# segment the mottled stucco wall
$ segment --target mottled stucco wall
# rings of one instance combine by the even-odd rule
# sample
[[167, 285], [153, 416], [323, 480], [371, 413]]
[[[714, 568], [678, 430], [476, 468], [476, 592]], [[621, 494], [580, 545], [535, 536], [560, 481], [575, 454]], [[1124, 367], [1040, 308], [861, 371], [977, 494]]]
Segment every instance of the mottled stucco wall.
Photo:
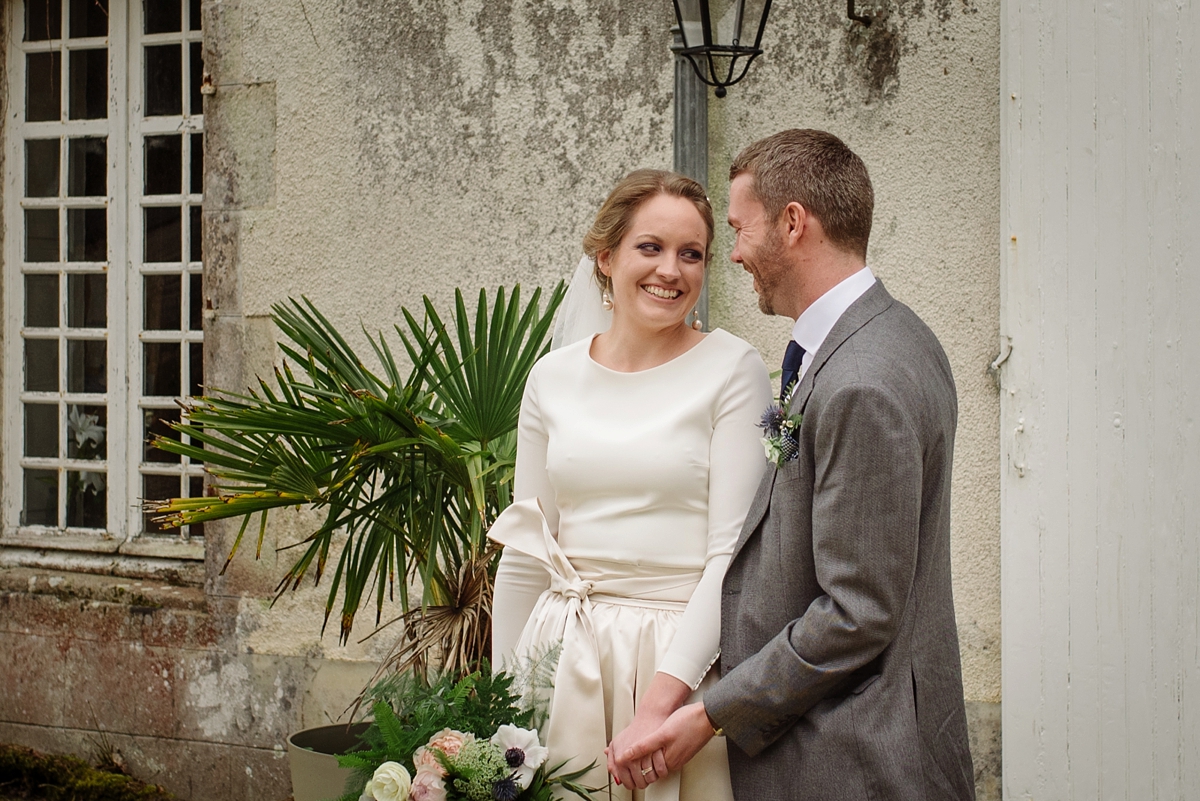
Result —
[[[671, 166], [672, 66], [667, 48], [671, 6], [586, 0], [414, 3], [281, 4], [242, 0], [210, 4], [212, 67], [218, 90], [210, 105], [209, 270], [214, 302], [210, 374], [230, 387], [269, 365], [271, 340], [264, 318], [273, 302], [306, 293], [345, 328], [385, 329], [425, 293], [444, 306], [455, 287], [550, 284], [567, 275], [579, 255], [579, 239], [609, 186], [631, 168]], [[992, 776], [999, 695], [998, 414], [996, 386], [986, 371], [998, 344], [999, 1], [904, 0], [863, 8], [876, 17], [870, 28], [847, 20], [840, 4], [776, 4], [763, 42], [766, 53], [725, 100], [710, 98], [710, 193], [723, 217], [728, 162], [745, 143], [784, 127], [820, 127], [836, 132], [863, 156], [873, 174], [878, 200], [870, 262], [895, 295], [914, 307], [944, 341], [960, 388], [960, 420], [954, 491], [954, 570], [965, 679], [985, 785]], [[750, 339], [774, 362], [788, 322], [759, 315], [748, 277], [728, 264], [729, 236], [722, 227], [712, 279], [712, 322]], [[264, 615], [261, 626], [304, 636], [304, 604], [297, 599], [288, 615]], [[277, 569], [242, 565], [263, 584]], [[242, 358], [222, 358], [228, 343]]]

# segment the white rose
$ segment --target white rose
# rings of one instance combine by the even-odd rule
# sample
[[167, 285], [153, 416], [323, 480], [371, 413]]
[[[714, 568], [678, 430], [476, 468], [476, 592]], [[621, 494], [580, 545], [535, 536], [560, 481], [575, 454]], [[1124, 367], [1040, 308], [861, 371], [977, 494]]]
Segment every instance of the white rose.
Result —
[[407, 770], [400, 763], [388, 761], [382, 764], [376, 770], [364, 789], [364, 797], [368, 797], [377, 801], [408, 801], [411, 787], [411, 778]]

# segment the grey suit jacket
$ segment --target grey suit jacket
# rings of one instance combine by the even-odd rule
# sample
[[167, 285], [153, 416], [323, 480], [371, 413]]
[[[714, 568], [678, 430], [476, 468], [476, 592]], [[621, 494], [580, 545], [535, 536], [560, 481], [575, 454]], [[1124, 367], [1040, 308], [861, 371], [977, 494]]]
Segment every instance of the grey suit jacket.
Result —
[[805, 800], [957, 801], [974, 798], [973, 772], [968, 745], [950, 567], [950, 479], [958, 403], [949, 363], [936, 337], [918, 317], [877, 283], [849, 308], [827, 337], [793, 396], [792, 411], [802, 412], [798, 457], [779, 468], [769, 464], [723, 581], [721, 680], [705, 694], [706, 710], [727, 736], [733, 787], [738, 801]]

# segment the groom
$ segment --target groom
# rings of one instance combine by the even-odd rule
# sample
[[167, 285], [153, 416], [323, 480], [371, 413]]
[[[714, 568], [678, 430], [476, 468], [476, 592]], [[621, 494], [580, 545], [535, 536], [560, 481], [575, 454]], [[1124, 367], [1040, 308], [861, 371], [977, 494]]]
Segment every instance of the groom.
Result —
[[957, 404], [949, 363], [936, 337], [911, 310], [891, 297], [865, 264], [874, 198], [864, 163], [834, 135], [814, 130], [788, 130], [751, 144], [731, 164], [729, 219], [737, 238], [731, 258], [753, 276], [761, 311], [795, 319], [784, 363], [784, 397], [789, 413], [804, 415], [797, 434], [798, 456], [767, 468], [726, 574], [723, 588], [720, 678], [700, 702], [681, 708], [656, 731], [626, 751], [620, 761], [674, 772], [719, 731], [727, 738], [732, 784], [738, 801], [873, 799], [892, 801], [957, 801], [974, 798], [973, 771], [968, 746], [950, 571], [950, 484]]

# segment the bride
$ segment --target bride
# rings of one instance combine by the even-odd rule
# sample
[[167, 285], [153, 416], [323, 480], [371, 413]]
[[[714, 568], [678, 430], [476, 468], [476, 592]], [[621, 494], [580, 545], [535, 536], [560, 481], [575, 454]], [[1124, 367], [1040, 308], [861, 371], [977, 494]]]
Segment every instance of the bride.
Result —
[[[701, 695], [719, 648], [721, 582], [746, 512], [762, 474], [763, 454], [756, 425], [771, 396], [766, 368], [754, 347], [721, 329], [704, 335], [688, 323], [703, 286], [713, 235], [713, 213], [702, 186], [685, 177], [664, 171], [638, 170], [619, 183], [602, 206], [583, 246], [589, 259], [577, 274], [563, 310], [568, 328], [582, 322], [586, 336], [550, 352], [533, 368], [527, 383], [519, 423], [514, 503], [496, 521], [489, 536], [506, 546], [495, 579], [492, 652], [498, 663], [562, 644], [544, 737], [553, 764], [570, 758], [567, 770], [597, 764], [581, 783], [605, 787], [600, 798], [664, 801], [732, 798], [723, 738], [716, 738], [680, 772], [659, 778], [649, 757], [631, 771], [606, 757], [654, 730], [677, 708]], [[605, 328], [602, 309], [611, 309], [611, 327]]]

